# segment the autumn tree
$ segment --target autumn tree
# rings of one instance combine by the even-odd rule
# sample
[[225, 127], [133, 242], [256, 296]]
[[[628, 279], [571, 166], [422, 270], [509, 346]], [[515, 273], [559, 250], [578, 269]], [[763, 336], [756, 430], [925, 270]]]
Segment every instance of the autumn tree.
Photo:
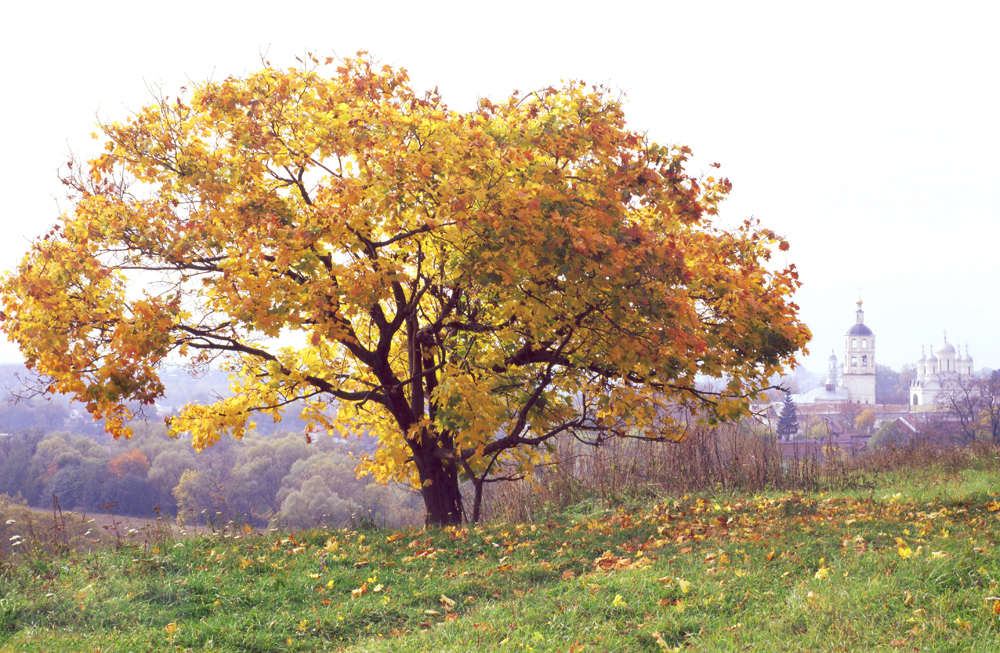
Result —
[[[73, 206], [2, 283], [3, 327], [50, 391], [72, 394], [116, 436], [128, 435], [135, 405], [149, 405], [164, 394], [160, 377], [169, 358], [197, 369], [220, 363], [233, 373], [233, 394], [208, 405], [188, 405], [168, 423], [172, 434], [188, 434], [196, 450], [210, 446], [226, 433], [241, 438], [257, 415], [278, 420], [283, 409], [295, 403], [311, 430], [375, 434], [380, 447], [361, 461], [361, 471], [419, 486], [430, 523], [445, 524], [478, 517], [484, 483], [530, 472], [550, 439], [565, 433], [597, 445], [613, 435], [671, 439], [671, 415], [694, 410], [710, 422], [739, 418], [810, 338], [791, 299], [799, 284], [794, 267], [773, 265], [769, 257], [787, 242], [752, 219], [725, 229], [714, 216], [730, 187], [728, 179], [686, 172], [690, 149], [656, 144], [626, 126], [620, 97], [577, 82], [494, 101], [484, 99], [468, 114], [450, 110], [437, 93], [415, 94], [405, 72], [361, 58], [281, 69], [268, 66], [246, 77], [204, 83], [178, 98], [159, 97], [123, 122], [102, 125], [104, 152], [86, 164], [74, 161], [63, 178]], [[282, 333], [301, 334], [299, 345], [279, 348], [272, 339]], [[460, 493], [463, 478], [475, 489], [469, 506]], [[706, 390], [696, 378], [721, 378], [718, 389]]]
[[875, 415], [871, 408], [867, 408], [856, 416], [854, 419], [854, 428], [865, 433], [869, 433], [873, 427], [875, 422]]
[[119, 455], [109, 461], [108, 466], [108, 471], [110, 475], [116, 478], [120, 478], [126, 475], [131, 475], [145, 477], [147, 472], [150, 468], [150, 464], [145, 455], [140, 450], [132, 450]]
[[828, 422], [816, 422], [809, 430], [809, 437], [815, 440], [828, 439], [832, 436], [832, 432]]

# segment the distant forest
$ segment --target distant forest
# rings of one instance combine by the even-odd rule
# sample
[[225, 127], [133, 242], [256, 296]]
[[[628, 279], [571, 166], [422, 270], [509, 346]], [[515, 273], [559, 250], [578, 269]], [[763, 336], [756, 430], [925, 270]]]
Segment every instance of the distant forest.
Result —
[[189, 522], [232, 520], [260, 526], [280, 524], [294, 528], [367, 522], [401, 525], [422, 522], [423, 508], [419, 495], [404, 488], [355, 478], [356, 456], [374, 449], [374, 440], [315, 437], [310, 445], [305, 441], [304, 423], [294, 415], [286, 415], [278, 425], [265, 418], [257, 420], [258, 430], [239, 441], [228, 437], [201, 453], [194, 452], [187, 440], [167, 438], [163, 418], [188, 402], [207, 402], [227, 392], [227, 375], [214, 370], [197, 379], [181, 372], [165, 375], [166, 397], [156, 410], [145, 409], [145, 421], [133, 422], [134, 438], [114, 442], [82, 407], [58, 397], [30, 396], [23, 385], [29, 374], [19, 365], [0, 365], [0, 387], [6, 396], [0, 404], [0, 492], [34, 507], [51, 509], [56, 502], [60, 510], [95, 513], [112, 510], [117, 515], [152, 517], [156, 511]]

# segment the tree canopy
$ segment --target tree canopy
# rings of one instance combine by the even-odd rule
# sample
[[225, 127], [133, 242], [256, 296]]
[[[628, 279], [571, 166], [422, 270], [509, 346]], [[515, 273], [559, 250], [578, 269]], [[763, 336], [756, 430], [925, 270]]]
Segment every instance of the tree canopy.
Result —
[[909, 403], [909, 389], [910, 383], [916, 376], [916, 366], [911, 364], [904, 365], [898, 373], [891, 367], [876, 363], [876, 404], [883, 404], [905, 405]]
[[856, 416], [854, 419], [854, 428], [869, 434], [875, 423], [875, 415], [871, 408], [867, 408]]
[[961, 376], [946, 384], [937, 402], [945, 406], [956, 417], [962, 440], [969, 442], [979, 439], [1000, 443], [1000, 372], [995, 371], [979, 376], [971, 375]]
[[[104, 152], [87, 163], [71, 162], [64, 178], [73, 206], [2, 282], [3, 328], [51, 391], [72, 394], [116, 436], [128, 435], [133, 406], [153, 403], [164, 393], [159, 374], [171, 360], [196, 368], [219, 363], [232, 371], [234, 395], [207, 405], [189, 405], [168, 423], [173, 434], [186, 433], [199, 451], [227, 433], [240, 438], [255, 414], [278, 419], [283, 408], [297, 403], [311, 431], [370, 432], [380, 437], [380, 447], [361, 462], [360, 471], [411, 482], [422, 490], [429, 522], [452, 523], [477, 516], [483, 483], [526, 473], [541, 461], [540, 445], [563, 433], [597, 444], [610, 436], [674, 438], [673, 419], [696, 411], [709, 421], [736, 419], [809, 340], [791, 297], [799, 285], [795, 268], [770, 264], [771, 253], [788, 243], [753, 219], [725, 229], [713, 217], [731, 185], [726, 178], [686, 173], [689, 148], [658, 145], [626, 127], [620, 96], [577, 82], [480, 104], [470, 113], [451, 111], [436, 92], [419, 95], [410, 88], [406, 71], [376, 64], [363, 55], [351, 60], [308, 60], [294, 69], [265, 68], [248, 76], [203, 83], [173, 99], [162, 95], [124, 121], [101, 125]], [[459, 490], [462, 478], [476, 488], [470, 516]], [[301, 334], [299, 345], [279, 347], [273, 339], [284, 333]]]

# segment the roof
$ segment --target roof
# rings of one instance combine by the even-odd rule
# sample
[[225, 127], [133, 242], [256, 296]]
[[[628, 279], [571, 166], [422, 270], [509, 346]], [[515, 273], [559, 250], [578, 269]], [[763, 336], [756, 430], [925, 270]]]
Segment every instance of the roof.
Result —
[[849, 401], [849, 393], [847, 389], [841, 386], [836, 386], [832, 391], [827, 391], [825, 385], [821, 385], [805, 393], [791, 396], [792, 400], [797, 404], [834, 403], [841, 403]]
[[939, 357], [943, 355], [951, 354], [955, 353], [955, 348], [949, 343], [945, 340], [944, 342], [935, 352]]
[[874, 334], [867, 326], [862, 323], [853, 325], [846, 335], [854, 335], [869, 336]]

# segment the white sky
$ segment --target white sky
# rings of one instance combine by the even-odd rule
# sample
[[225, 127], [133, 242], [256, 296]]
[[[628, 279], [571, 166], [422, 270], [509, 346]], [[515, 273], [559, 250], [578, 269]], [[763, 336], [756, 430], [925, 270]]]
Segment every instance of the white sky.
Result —
[[[304, 50], [346, 56], [364, 48], [380, 61], [407, 68], [417, 91], [437, 86], [453, 109], [469, 110], [480, 95], [496, 98], [577, 78], [626, 90], [628, 124], [659, 142], [688, 144], [696, 153], [695, 174], [717, 160], [735, 188], [722, 213], [730, 225], [752, 215], [791, 240], [787, 259], [799, 267], [804, 284], [796, 299], [815, 336], [804, 366], [821, 375], [832, 347], [842, 358], [843, 334], [852, 325], [860, 286], [868, 324], [877, 335], [877, 361], [897, 368], [919, 357], [921, 343], [940, 345], [943, 329], [953, 344], [968, 344], [977, 366], [1000, 367], [998, 279], [1000, 144], [1000, 4], [994, 0], [938, 2], [750, 2], [746, 1], [618, 2], [293, 2], [63, 2], [19, 3], [5, 8], [0, 46], [6, 66], [1, 114], [4, 127], [0, 176], [0, 269], [9, 269], [58, 216], [56, 171], [70, 150], [93, 155], [95, 114], [114, 121], [151, 100], [147, 87], [159, 83], [172, 96], [186, 82], [244, 74], [259, 67], [262, 50], [275, 66], [290, 67]], [[0, 342], [0, 361], [20, 360], [15, 347]]]

